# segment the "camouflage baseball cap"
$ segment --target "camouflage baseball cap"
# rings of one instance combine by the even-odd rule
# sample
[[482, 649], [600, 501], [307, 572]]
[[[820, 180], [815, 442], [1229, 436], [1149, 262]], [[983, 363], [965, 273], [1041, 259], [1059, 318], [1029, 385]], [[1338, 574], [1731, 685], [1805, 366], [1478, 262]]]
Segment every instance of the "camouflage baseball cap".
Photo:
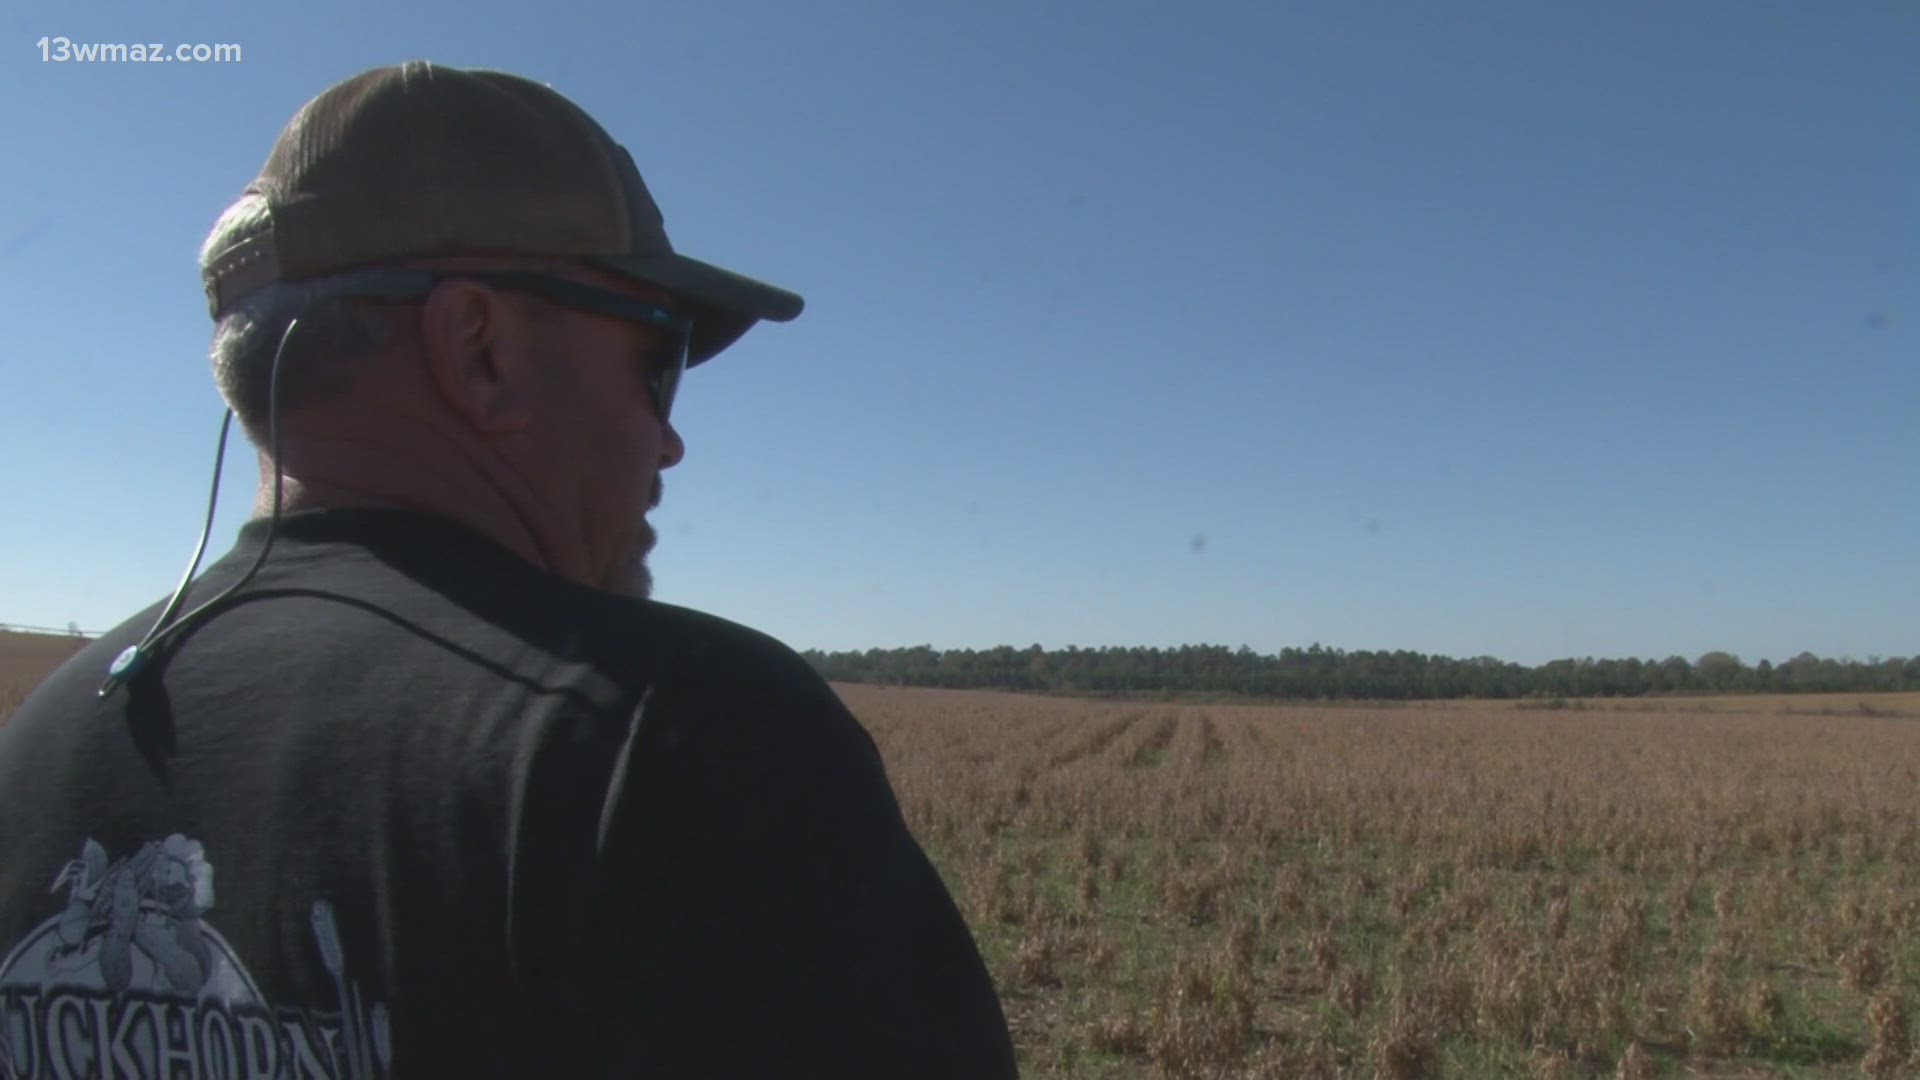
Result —
[[512, 74], [414, 61], [364, 72], [331, 87], [303, 106], [282, 132], [258, 177], [245, 190], [266, 200], [272, 227], [209, 257], [202, 274], [212, 314], [217, 320], [237, 299], [269, 283], [306, 280], [404, 258], [484, 252], [567, 257], [676, 294], [694, 320], [689, 364], [706, 361], [736, 341], [758, 320], [786, 322], [802, 312], [803, 298], [793, 293], [677, 253], [665, 233], [663, 218], [629, 153], [575, 103], [546, 85]]

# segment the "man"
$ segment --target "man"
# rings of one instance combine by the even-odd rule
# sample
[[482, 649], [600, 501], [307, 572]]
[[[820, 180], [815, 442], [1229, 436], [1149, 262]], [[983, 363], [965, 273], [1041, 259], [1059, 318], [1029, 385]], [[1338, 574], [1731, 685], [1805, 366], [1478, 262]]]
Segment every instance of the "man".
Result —
[[722, 351], [757, 321], [794, 319], [800, 297], [675, 254], [631, 157], [579, 108], [547, 87], [505, 74], [411, 63], [351, 77], [308, 103], [286, 128], [258, 178], [216, 224], [201, 261], [213, 315], [215, 380], [262, 456], [261, 504], [232, 549], [187, 590], [194, 607], [156, 603], [63, 665], [0, 733], [0, 1076], [1005, 1077], [1015, 1073], [1007, 1026], [979, 953], [945, 887], [905, 825], [872, 740], [794, 651], [745, 627], [649, 600], [647, 511], [686, 449], [668, 414], [680, 371]]

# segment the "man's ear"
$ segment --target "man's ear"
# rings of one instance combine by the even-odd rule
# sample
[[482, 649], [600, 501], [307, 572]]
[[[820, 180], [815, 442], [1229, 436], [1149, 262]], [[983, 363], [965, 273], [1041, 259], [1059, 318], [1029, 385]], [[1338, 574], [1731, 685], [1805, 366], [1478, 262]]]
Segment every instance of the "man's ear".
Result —
[[508, 351], [502, 348], [508, 314], [496, 296], [478, 284], [457, 279], [440, 284], [422, 305], [421, 328], [423, 351], [429, 379], [449, 408], [484, 435], [508, 434], [526, 429], [533, 420], [525, 369], [502, 361]]

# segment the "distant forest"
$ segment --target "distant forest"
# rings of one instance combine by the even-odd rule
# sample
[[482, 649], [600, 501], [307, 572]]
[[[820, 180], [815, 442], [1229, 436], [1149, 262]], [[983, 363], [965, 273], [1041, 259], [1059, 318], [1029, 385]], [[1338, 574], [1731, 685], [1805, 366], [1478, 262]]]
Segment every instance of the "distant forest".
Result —
[[1403, 651], [1348, 651], [1315, 645], [1263, 656], [1244, 646], [1184, 645], [1177, 648], [1126, 647], [1043, 649], [1038, 644], [1025, 648], [936, 650], [928, 646], [846, 652], [805, 651], [801, 654], [829, 681], [901, 686], [1127, 694], [1216, 693], [1302, 700], [1591, 697], [1710, 692], [1852, 692], [1920, 690], [1920, 658], [1825, 659], [1806, 652], [1776, 666], [1765, 660], [1750, 666], [1729, 652], [1709, 652], [1696, 659], [1560, 659], [1533, 668], [1488, 657], [1461, 659]]

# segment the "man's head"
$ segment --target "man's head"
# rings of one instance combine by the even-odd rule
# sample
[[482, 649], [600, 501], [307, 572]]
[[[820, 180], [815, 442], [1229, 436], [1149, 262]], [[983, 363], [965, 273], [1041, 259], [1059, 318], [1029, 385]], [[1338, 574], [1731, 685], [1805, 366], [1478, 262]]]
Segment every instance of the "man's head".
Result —
[[[552, 90], [515, 76], [411, 64], [356, 75], [309, 102], [283, 132], [260, 176], [220, 219], [202, 250], [202, 271], [215, 321], [215, 380], [256, 446], [270, 450], [269, 414], [278, 420], [284, 474], [296, 489], [293, 506], [386, 502], [438, 510], [480, 526], [544, 566], [595, 587], [646, 596], [651, 584], [643, 559], [654, 538], [643, 514], [660, 499], [660, 472], [681, 460], [685, 447], [662, 410], [681, 369], [712, 358], [760, 319], [787, 321], [800, 312], [800, 297], [674, 253], [631, 159], [587, 114]], [[268, 409], [277, 355], [277, 410]]]

